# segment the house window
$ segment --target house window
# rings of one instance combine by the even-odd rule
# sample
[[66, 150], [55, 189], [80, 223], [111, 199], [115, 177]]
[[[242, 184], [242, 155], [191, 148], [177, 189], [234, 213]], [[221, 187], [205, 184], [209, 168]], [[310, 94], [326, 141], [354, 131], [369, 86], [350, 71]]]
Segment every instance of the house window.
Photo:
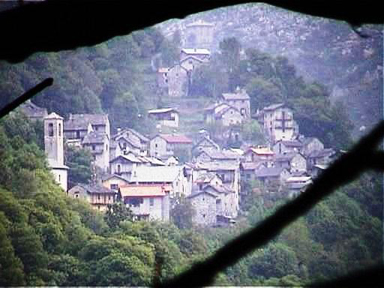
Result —
[[54, 134], [53, 127], [53, 123], [49, 123], [48, 128], [48, 132], [49, 136], [53, 136]]
[[78, 198], [80, 196], [77, 194], [75, 194], [75, 198]]
[[159, 147], [158, 146], [158, 144], [155, 144], [155, 148]]
[[132, 208], [132, 206], [135, 207], [139, 207], [141, 203], [142, 204], [143, 203], [143, 199], [141, 198], [136, 197], [134, 198], [130, 198], [128, 201], [129, 204]]
[[96, 144], [95, 146], [93, 143], [92, 148], [93, 151], [96, 150]]
[[199, 184], [199, 190], [202, 190], [202, 184]]
[[110, 187], [110, 189], [114, 190], [118, 190], [118, 184], [111, 184]]
[[59, 123], [58, 126], [58, 136], [61, 136], [61, 123]]
[[117, 173], [120, 174], [121, 172], [121, 167], [120, 163], [117, 167]]
[[80, 138], [80, 131], [76, 131], [76, 138]]
[[108, 200], [110, 200], [110, 196], [108, 196]]
[[58, 175], [58, 179], [60, 183], [61, 180], [61, 175]]
[[154, 198], [150, 198], [149, 200], [150, 206], [154, 206]]
[[97, 199], [100, 200], [100, 195], [99, 196], [98, 194]]
[[204, 219], [206, 215], [206, 214], [201, 215], [203, 216]]

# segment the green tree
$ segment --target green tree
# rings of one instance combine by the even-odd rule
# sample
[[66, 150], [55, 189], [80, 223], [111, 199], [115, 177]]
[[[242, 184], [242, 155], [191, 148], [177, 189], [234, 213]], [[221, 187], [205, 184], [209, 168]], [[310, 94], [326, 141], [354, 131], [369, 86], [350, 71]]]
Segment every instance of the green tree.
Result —
[[192, 228], [193, 224], [192, 219], [195, 213], [194, 209], [192, 205], [185, 197], [181, 196], [174, 199], [174, 203], [170, 212], [170, 215], [173, 222], [179, 229], [188, 229]]
[[93, 158], [91, 152], [87, 149], [71, 147], [67, 145], [65, 148], [65, 164], [69, 167], [68, 180], [68, 189], [69, 189], [79, 183], [86, 184], [90, 182], [92, 175], [92, 164]]
[[108, 226], [112, 229], [117, 229], [119, 226], [120, 222], [128, 220], [129, 221], [133, 220], [133, 215], [130, 209], [124, 205], [125, 204], [119, 201], [113, 204], [108, 204], [106, 213], [105, 214], [105, 220]]

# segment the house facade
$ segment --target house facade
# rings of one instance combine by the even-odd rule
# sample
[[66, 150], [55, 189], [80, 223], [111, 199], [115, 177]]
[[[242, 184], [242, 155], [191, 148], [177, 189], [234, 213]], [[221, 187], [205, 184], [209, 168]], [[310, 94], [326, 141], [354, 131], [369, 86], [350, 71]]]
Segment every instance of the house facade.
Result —
[[275, 158], [275, 165], [278, 167], [285, 168], [292, 173], [297, 172], [306, 172], [307, 170], [307, 161], [305, 157], [301, 154], [297, 152], [290, 152], [292, 153], [281, 154], [277, 154]]
[[221, 97], [221, 101], [230, 105], [236, 108], [244, 118], [250, 118], [251, 113], [250, 106], [250, 98], [246, 91], [243, 89], [237, 88], [235, 92], [236, 93], [223, 93]]
[[247, 162], [262, 162], [267, 164], [267, 166], [271, 166], [272, 163], [274, 159], [274, 153], [270, 148], [261, 146], [256, 146], [258, 147], [251, 147], [247, 149], [247, 150], [244, 154], [244, 161]]
[[84, 138], [82, 142], [82, 146], [86, 149], [90, 150], [91, 153], [94, 159], [95, 165], [102, 169], [104, 171], [108, 171], [109, 167], [109, 158], [110, 154], [109, 147], [110, 143], [109, 138], [107, 133], [101, 132], [92, 131], [84, 136]]
[[224, 126], [239, 125], [243, 122], [244, 118], [238, 109], [225, 103], [220, 103], [222, 104], [215, 104], [211, 106], [204, 109], [204, 118], [206, 123], [209, 124], [219, 122]]
[[111, 138], [110, 129], [110, 125], [109, 118], [107, 114], [70, 114], [68, 120], [64, 122], [64, 134], [66, 139], [76, 139], [83, 140], [84, 136], [92, 131], [100, 133], [106, 133], [109, 139]]
[[177, 64], [171, 67], [170, 67], [167, 73], [167, 79], [165, 80], [168, 84], [168, 95], [171, 97], [180, 97], [184, 96], [188, 94], [189, 86], [189, 72], [184, 67], [179, 64]]
[[169, 221], [170, 203], [170, 196], [172, 188], [170, 185], [156, 184], [146, 185], [148, 184], [130, 184], [120, 188], [121, 195], [125, 204], [139, 220], [156, 220], [168, 222]]
[[284, 154], [294, 152], [300, 152], [302, 148], [303, 144], [299, 141], [297, 140], [279, 140], [281, 141], [277, 141], [273, 147], [273, 150], [275, 154]]
[[137, 166], [142, 164], [142, 160], [141, 162], [134, 154], [130, 153], [126, 155], [122, 155], [118, 156], [110, 161], [110, 172], [111, 174], [115, 174], [129, 180], [131, 176], [132, 172]]
[[151, 156], [158, 157], [171, 156], [175, 155], [175, 151], [179, 149], [185, 149], [189, 154], [192, 146], [192, 140], [184, 135], [162, 134], [158, 134], [151, 139], [149, 145], [149, 152]]
[[153, 109], [148, 111], [148, 116], [153, 119], [157, 121], [158, 124], [170, 127], [178, 128], [179, 126], [179, 113], [176, 109], [172, 108], [163, 108], [161, 109]]
[[195, 212], [192, 218], [193, 223], [203, 226], [215, 226], [217, 217], [216, 207], [216, 203], [217, 195], [208, 191], [200, 191], [190, 195], [188, 199], [194, 208]]
[[68, 195], [73, 198], [78, 199], [83, 199], [89, 202], [94, 209], [104, 212], [107, 210], [107, 205], [115, 203], [116, 197], [117, 192], [98, 184], [90, 185], [79, 184], [68, 190]]

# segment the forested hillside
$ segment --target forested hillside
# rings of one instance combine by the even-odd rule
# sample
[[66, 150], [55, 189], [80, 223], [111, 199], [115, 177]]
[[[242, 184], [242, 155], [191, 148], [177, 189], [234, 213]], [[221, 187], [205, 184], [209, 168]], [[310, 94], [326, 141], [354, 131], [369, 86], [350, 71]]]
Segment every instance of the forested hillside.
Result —
[[299, 75], [310, 81], [314, 81], [327, 85], [332, 101], [341, 100], [346, 104], [347, 112], [355, 127], [353, 131], [355, 136], [361, 136], [360, 127], [365, 126], [370, 129], [382, 116], [383, 99], [377, 95], [383, 95], [383, 25], [365, 25], [355, 31], [347, 23], [329, 19], [320, 18], [293, 12], [261, 3], [251, 3], [249, 4], [232, 6], [196, 14], [181, 20], [172, 19], [156, 25], [167, 37], [171, 37], [176, 31], [185, 37], [185, 26], [199, 19], [214, 24], [214, 40], [213, 47], [218, 51], [221, 41], [226, 38], [235, 37], [243, 44], [244, 49], [253, 48], [276, 57], [283, 56], [295, 65]]
[[66, 117], [71, 113], [109, 113], [113, 128], [127, 126], [143, 131], [148, 127], [142, 125], [141, 117], [145, 115], [148, 108], [156, 108], [156, 81], [154, 69], [161, 63], [168, 65], [173, 63], [179, 56], [176, 46], [164, 38], [160, 32], [151, 28], [122, 37], [118, 37], [109, 41], [90, 48], [80, 48], [75, 51], [67, 51], [59, 53], [39, 53], [32, 56], [22, 63], [13, 65], [6, 63], [0, 63], [0, 89], [1, 93], [0, 108], [35, 85], [44, 78], [54, 77], [54, 85], [33, 98], [33, 103]]
[[[245, 212], [236, 225], [229, 228], [198, 228], [191, 225], [189, 209], [186, 203], [171, 213], [176, 225], [157, 222], [133, 221], [128, 210], [117, 203], [112, 213], [103, 214], [92, 209], [88, 203], [69, 198], [55, 183], [46, 165], [45, 155], [37, 143], [38, 126], [13, 114], [0, 121], [0, 197], [0, 286], [36, 285], [81, 286], [139, 286], [150, 285], [154, 278], [161, 280], [175, 275], [195, 262], [203, 259], [234, 237], [269, 215], [283, 202], [266, 209], [257, 195], [250, 195]], [[298, 285], [325, 278], [338, 276], [353, 270], [381, 261], [382, 214], [381, 175], [369, 173], [353, 183], [341, 189], [288, 228], [276, 239], [263, 248], [256, 251], [219, 275], [216, 284], [224, 285]]]

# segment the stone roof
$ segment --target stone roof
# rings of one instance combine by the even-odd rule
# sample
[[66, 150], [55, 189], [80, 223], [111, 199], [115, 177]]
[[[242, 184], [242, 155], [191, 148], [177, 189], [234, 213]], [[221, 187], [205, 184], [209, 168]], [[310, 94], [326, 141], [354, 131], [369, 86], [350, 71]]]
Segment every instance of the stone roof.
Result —
[[159, 184], [155, 185], [146, 185], [140, 184], [136, 185], [134, 184], [131, 184], [120, 187], [120, 190], [122, 197], [163, 197], [167, 195], [172, 189], [173, 188], [169, 185], [163, 185]]
[[267, 168], [262, 168], [258, 170], [255, 173], [257, 178], [258, 177], [277, 177], [286, 169], [279, 167], [265, 167]]
[[290, 152], [292, 153], [280, 154], [276, 154], [275, 159], [276, 162], [279, 162], [290, 161], [298, 154], [300, 153], [294, 152]]
[[107, 125], [108, 121], [108, 115], [106, 114], [70, 114], [69, 118], [68, 120], [64, 122], [64, 130], [87, 130], [88, 124], [95, 125]]
[[192, 144], [192, 140], [186, 136], [181, 134], [160, 134], [154, 137], [154, 138], [158, 136], [164, 139], [166, 142], [176, 144]]
[[214, 147], [218, 150], [220, 149], [220, 146], [215, 142], [211, 139], [205, 136], [206, 137], [204, 137], [197, 142], [192, 149], [193, 150], [197, 148], [202, 142], [206, 141], [208, 142]]
[[243, 170], [256, 170], [260, 168], [265, 165], [261, 162], [243, 162], [240, 164]]
[[305, 137], [305, 138], [301, 140], [302, 146], [306, 146], [307, 145], [313, 141], [317, 140], [318, 141], [321, 143], [322, 143], [318, 138], [314, 137]]
[[129, 129], [125, 129], [130, 132], [140, 139], [143, 143], [145, 143], [149, 142], [149, 138], [148, 138], [142, 134], [135, 130], [130, 128], [127, 128]]
[[235, 170], [239, 168], [239, 164], [238, 163], [218, 162], [198, 162], [200, 163], [195, 163], [194, 166], [195, 169], [199, 169], [211, 171], [231, 171]]
[[48, 115], [47, 109], [45, 108], [40, 107], [36, 105], [29, 100], [28, 100], [19, 106], [23, 113], [27, 115], [27, 117], [32, 118], [40, 118], [42, 119]]
[[53, 112], [51, 113], [43, 119], [55, 119], [64, 120], [62, 119], [64, 118], [59, 115]]
[[105, 175], [102, 177], [102, 181], [106, 181], [112, 178], [117, 178], [121, 180], [126, 181], [128, 184], [128, 179], [125, 178], [119, 175], [115, 174], [107, 174], [109, 175]]
[[181, 50], [183, 52], [190, 55], [209, 55], [211, 54], [209, 50], [207, 49], [199, 49], [189, 48], [185, 48]]
[[224, 185], [214, 185], [211, 184], [207, 185], [203, 190], [205, 191], [208, 187], [209, 189], [209, 187], [213, 189], [219, 193], [223, 193], [226, 194], [235, 192]]
[[169, 183], [174, 181], [182, 171], [183, 167], [181, 166], [140, 166], [132, 171], [130, 182], [132, 183], [136, 182], [141, 183]]
[[[119, 136], [118, 136], [115, 138], [116, 140], [117, 141], [121, 139], [123, 139], [127, 142], [132, 146], [136, 148], [141, 148], [141, 144], [139, 139], [138, 142], [135, 138], [129, 137], [129, 135], [124, 134]], [[121, 146], [120, 148], [122, 148]]]
[[276, 144], [279, 143], [280, 143], [287, 147], [297, 148], [301, 148], [303, 145], [300, 141], [296, 140], [279, 140], [281, 141], [277, 141]]
[[194, 181], [196, 183], [209, 183], [216, 175], [215, 173], [209, 172], [208, 173], [204, 173], [199, 175]]
[[119, 159], [121, 159], [128, 162], [133, 163], [141, 163], [143, 162], [139, 160], [134, 154], [130, 153], [126, 154], [128, 155], [120, 155], [111, 160], [110, 163], [112, 163], [118, 160]]
[[174, 108], [161, 108], [159, 109], [154, 109], [148, 110], [148, 114], [159, 114], [171, 112], [176, 112], [178, 111]]
[[262, 109], [265, 111], [271, 111], [275, 110], [284, 106], [284, 103], [280, 103], [276, 104], [273, 104]]
[[226, 100], [249, 100], [250, 98], [248, 94], [247, 94], [245, 90], [240, 90], [235, 93], [222, 93], [222, 97]]
[[187, 198], [193, 198], [202, 194], [206, 194], [211, 196], [211, 197], [215, 198], [219, 197], [214, 193], [212, 193], [208, 191], [204, 190], [200, 191], [190, 194], [192, 195], [187, 196]]
[[233, 110], [239, 113], [240, 114], [239, 110], [236, 108], [230, 105], [225, 106], [227, 107], [224, 106], [219, 108], [221, 109], [217, 110], [219, 111], [215, 110], [215, 117], [220, 117], [224, 115], [227, 111], [232, 110]]
[[251, 151], [256, 154], [261, 155], [274, 155], [274, 153], [270, 148], [266, 147], [251, 147], [247, 150], [250, 151]]
[[234, 152], [226, 150], [218, 151], [220, 150], [211, 149], [207, 148], [203, 148], [199, 154], [204, 153], [206, 153], [211, 159], [220, 160], [235, 160], [240, 158], [240, 155]]
[[72, 189], [77, 186], [79, 186], [83, 188], [87, 193], [92, 194], [116, 194], [116, 192], [114, 190], [107, 188], [102, 185], [98, 184], [78, 184], [72, 188], [70, 189]]
[[103, 144], [105, 140], [106, 137], [107, 139], [107, 134], [103, 132], [99, 132], [93, 131], [84, 136], [84, 138], [82, 142], [82, 144]]
[[321, 149], [323, 150], [311, 151], [313, 152], [309, 153], [308, 158], [319, 158], [331, 156], [335, 154], [335, 151], [331, 148]]

